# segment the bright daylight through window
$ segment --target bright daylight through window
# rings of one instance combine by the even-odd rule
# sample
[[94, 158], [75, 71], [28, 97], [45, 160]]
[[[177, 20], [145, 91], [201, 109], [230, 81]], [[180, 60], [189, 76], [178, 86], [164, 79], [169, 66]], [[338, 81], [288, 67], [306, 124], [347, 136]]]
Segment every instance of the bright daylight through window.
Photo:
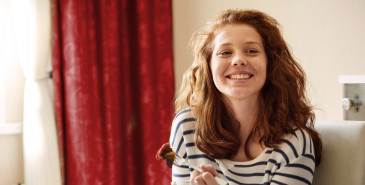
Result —
[[12, 20], [11, 8], [10, 1], [0, 1], [0, 22], [1, 26], [0, 33], [0, 133], [7, 134], [11, 134], [8, 132], [16, 133], [21, 131], [21, 124], [23, 117], [23, 100], [24, 88], [25, 80], [20, 67], [19, 60], [15, 47], [15, 43], [14, 26]]

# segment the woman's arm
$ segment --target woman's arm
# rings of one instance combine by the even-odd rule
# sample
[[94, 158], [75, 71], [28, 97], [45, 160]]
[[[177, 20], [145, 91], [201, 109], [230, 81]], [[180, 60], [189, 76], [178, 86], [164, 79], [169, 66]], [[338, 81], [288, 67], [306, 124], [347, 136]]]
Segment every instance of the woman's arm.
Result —
[[[187, 121], [185, 121], [190, 119], [188, 118], [187, 117], [187, 113], [190, 111], [184, 110], [183, 110], [175, 117], [172, 124], [169, 143], [170, 143], [172, 149], [180, 156], [184, 158], [186, 158], [187, 154], [183, 132], [183, 125], [187, 123]], [[172, 179], [175, 180], [189, 180], [190, 178], [190, 173], [189, 166], [185, 166], [185, 165], [178, 166], [174, 164], [172, 167]]]

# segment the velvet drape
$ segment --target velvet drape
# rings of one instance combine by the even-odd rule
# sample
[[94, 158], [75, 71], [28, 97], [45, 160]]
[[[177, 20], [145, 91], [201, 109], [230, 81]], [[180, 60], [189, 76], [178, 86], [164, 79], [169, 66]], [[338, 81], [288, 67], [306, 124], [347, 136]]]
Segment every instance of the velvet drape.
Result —
[[163, 161], [157, 161], [154, 156], [160, 145], [168, 141], [173, 113], [174, 80], [173, 71], [172, 42], [172, 27], [171, 0], [52, 0], [53, 28], [52, 36], [53, 44], [53, 76], [55, 87], [55, 99], [56, 113], [63, 168], [63, 180], [66, 185], [169, 185], [171, 172]]

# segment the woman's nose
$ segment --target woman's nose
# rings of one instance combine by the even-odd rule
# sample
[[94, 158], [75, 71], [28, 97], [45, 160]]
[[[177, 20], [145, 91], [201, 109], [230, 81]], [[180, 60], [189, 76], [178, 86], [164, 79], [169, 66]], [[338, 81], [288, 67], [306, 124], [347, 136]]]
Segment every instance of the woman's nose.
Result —
[[244, 56], [240, 55], [236, 55], [233, 60], [232, 63], [233, 66], [238, 66], [243, 65], [241, 66], [247, 65], [248, 62]]

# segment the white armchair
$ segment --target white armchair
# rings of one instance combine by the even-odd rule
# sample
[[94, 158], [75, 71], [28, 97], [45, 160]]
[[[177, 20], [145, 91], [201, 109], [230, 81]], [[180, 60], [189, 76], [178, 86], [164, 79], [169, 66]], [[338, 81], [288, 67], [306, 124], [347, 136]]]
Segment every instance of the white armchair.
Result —
[[320, 165], [316, 168], [313, 181], [313, 185], [365, 185], [365, 121], [346, 121], [330, 122], [319, 121], [315, 123], [315, 127], [321, 135], [323, 146], [322, 160]]

